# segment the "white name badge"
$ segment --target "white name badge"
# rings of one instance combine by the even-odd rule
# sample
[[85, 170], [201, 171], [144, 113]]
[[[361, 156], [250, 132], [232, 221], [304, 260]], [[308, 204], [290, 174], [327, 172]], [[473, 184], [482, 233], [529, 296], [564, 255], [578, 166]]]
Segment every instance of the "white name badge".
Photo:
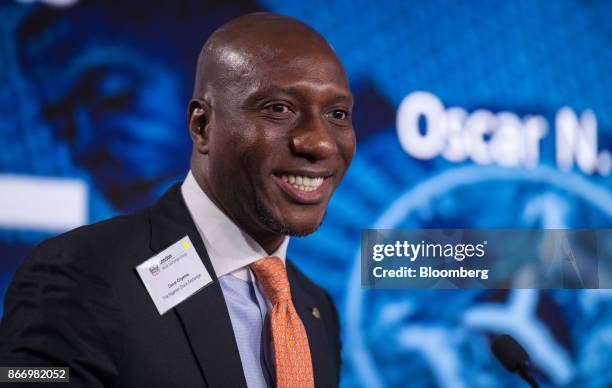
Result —
[[160, 314], [160, 316], [194, 294], [212, 281], [211, 277], [202, 262], [188, 236], [181, 239], [156, 255], [138, 265], [136, 269]]

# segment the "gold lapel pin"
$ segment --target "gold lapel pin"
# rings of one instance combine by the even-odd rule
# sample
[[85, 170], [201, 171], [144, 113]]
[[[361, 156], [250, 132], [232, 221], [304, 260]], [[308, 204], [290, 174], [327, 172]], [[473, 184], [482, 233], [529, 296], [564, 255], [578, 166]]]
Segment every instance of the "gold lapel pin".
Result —
[[318, 308], [317, 307], [313, 307], [312, 310], [312, 314], [316, 319], [320, 319], [320, 312]]

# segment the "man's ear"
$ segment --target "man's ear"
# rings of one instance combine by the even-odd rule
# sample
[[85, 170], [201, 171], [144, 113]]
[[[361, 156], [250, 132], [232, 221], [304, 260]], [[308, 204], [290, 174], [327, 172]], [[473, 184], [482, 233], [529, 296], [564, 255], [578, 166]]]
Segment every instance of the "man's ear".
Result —
[[200, 154], [208, 154], [210, 125], [210, 114], [211, 112], [210, 107], [204, 99], [195, 98], [190, 101], [188, 111], [188, 118], [189, 132], [195, 147]]

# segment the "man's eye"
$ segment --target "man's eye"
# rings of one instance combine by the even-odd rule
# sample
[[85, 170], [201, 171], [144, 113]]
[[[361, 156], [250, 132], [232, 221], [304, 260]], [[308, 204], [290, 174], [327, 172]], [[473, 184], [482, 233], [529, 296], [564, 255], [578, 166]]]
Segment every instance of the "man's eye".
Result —
[[287, 105], [278, 103], [277, 104], [273, 104], [266, 107], [266, 110], [268, 110], [274, 113], [289, 113], [290, 111], [289, 107]]
[[331, 112], [331, 117], [335, 119], [341, 120], [345, 120], [348, 116], [348, 112], [345, 111], [340, 109], [336, 109]]

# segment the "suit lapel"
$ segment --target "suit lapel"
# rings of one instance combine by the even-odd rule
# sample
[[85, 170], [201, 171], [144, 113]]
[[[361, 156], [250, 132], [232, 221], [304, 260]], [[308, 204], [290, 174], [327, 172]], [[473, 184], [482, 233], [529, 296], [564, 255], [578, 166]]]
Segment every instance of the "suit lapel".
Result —
[[287, 259], [287, 273], [290, 286], [293, 303], [305, 327], [311, 352], [315, 384], [316, 387], [335, 387], [337, 379], [332, 353], [327, 345], [329, 343], [325, 330], [324, 324], [321, 318], [316, 318], [313, 313], [314, 307], [319, 308], [312, 297], [308, 294], [299, 277], [301, 276]]
[[182, 324], [197, 360], [207, 383], [211, 387], [247, 387], [238, 350], [228, 310], [218, 281], [205, 247], [185, 204], [180, 189], [180, 184], [175, 184], [161, 199], [150, 208], [151, 232], [151, 247], [155, 252], [159, 252], [186, 235], [188, 235], [213, 280], [210, 284], [178, 305], [174, 309]]

